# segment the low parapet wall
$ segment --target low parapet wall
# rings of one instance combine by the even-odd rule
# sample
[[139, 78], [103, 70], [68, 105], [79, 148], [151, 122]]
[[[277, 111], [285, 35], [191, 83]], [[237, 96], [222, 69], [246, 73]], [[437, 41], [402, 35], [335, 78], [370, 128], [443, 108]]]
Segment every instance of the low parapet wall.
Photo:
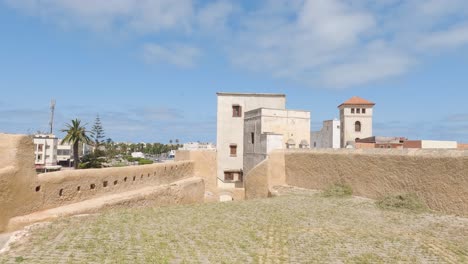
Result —
[[[468, 216], [468, 151], [452, 150], [406, 150], [384, 149], [366, 149], [354, 150], [340, 149], [338, 150], [299, 150], [275, 151], [274, 155], [279, 156], [284, 155], [284, 170], [277, 169], [273, 171], [267, 169], [271, 165], [263, 164], [246, 176], [246, 198], [256, 198], [263, 197], [271, 190], [271, 186], [285, 184], [299, 187], [315, 189], [323, 189], [334, 183], [344, 183], [350, 185], [356, 195], [377, 199], [383, 196], [404, 193], [414, 193], [432, 209], [453, 214]], [[264, 163], [275, 163], [270, 158]], [[265, 185], [270, 189], [265, 191]]]
[[148, 186], [154, 186], [167, 185], [177, 181], [194, 177], [194, 161], [186, 161], [114, 168], [77, 170], [69, 170], [36, 175], [34, 164], [33, 140], [27, 136], [17, 135], [0, 134], [0, 152], [1, 156], [0, 163], [0, 232], [5, 229], [10, 218], [30, 214], [35, 212], [71, 204], [107, 195], [125, 192], [142, 188]]

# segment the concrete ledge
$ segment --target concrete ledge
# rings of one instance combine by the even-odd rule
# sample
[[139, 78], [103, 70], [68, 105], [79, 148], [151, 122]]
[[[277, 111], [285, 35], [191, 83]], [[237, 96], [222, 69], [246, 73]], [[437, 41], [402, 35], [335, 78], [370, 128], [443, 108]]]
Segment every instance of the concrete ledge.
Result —
[[46, 210], [22, 216], [11, 218], [6, 229], [9, 231], [17, 230], [25, 226], [35, 223], [72, 215], [98, 212], [103, 209], [130, 206], [156, 206], [178, 204], [203, 203], [204, 197], [204, 181], [200, 178], [190, 178], [165, 185], [144, 187], [139, 189], [116, 194], [112, 194], [72, 204]]

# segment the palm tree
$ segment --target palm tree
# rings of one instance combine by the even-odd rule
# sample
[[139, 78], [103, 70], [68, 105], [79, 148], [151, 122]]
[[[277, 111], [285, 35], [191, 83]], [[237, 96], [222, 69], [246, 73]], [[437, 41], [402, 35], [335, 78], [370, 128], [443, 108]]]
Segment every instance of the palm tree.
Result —
[[79, 119], [74, 119], [76, 120], [72, 120], [71, 124], [66, 124], [66, 129], [61, 130], [62, 132], [66, 132], [67, 134], [62, 141], [62, 145], [64, 143], [68, 143], [73, 145], [74, 167], [76, 169], [78, 168], [79, 162], [79, 153], [78, 148], [80, 143], [91, 144], [92, 140], [86, 135], [87, 132], [84, 125], [82, 127], [81, 122]]

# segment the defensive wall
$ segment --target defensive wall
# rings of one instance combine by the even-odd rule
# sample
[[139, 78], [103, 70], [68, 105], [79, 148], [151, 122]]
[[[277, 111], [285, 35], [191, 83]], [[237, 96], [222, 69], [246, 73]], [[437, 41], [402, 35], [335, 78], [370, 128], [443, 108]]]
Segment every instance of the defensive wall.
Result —
[[205, 202], [213, 202], [220, 201], [221, 196], [226, 196], [230, 197], [234, 200], [243, 200], [245, 196], [244, 188], [229, 188], [225, 189], [217, 187], [217, 154], [216, 150], [177, 150], [175, 161], [181, 162], [184, 161], [192, 161], [194, 165], [195, 176], [203, 179], [205, 183]]
[[[30, 137], [19, 135], [0, 134], [0, 232], [11, 229], [17, 229], [38, 219], [44, 220], [45, 216], [36, 217], [38, 212], [49, 212], [56, 215], [57, 211], [49, 211], [54, 208], [65, 208], [68, 214], [73, 214], [89, 212], [96, 208], [108, 207], [113, 203], [120, 204], [124, 203], [129, 204], [150, 197], [156, 203], [169, 204], [203, 202], [204, 188], [203, 178], [194, 177], [194, 175], [204, 175], [205, 171], [196, 172], [194, 162], [189, 160], [177, 162], [114, 168], [75, 170], [70, 170], [41, 174], [37, 175], [34, 166], [34, 160], [33, 143]], [[93, 199], [100, 199], [82, 206], [78, 210], [71, 205], [86, 201], [93, 201]], [[161, 200], [152, 196], [157, 193], [162, 194], [167, 198]], [[112, 197], [112, 199], [105, 199], [101, 197]], [[12, 217], [16, 220], [11, 223]]]
[[273, 151], [266, 160], [256, 166], [245, 178], [246, 199], [269, 197], [272, 187], [276, 185], [288, 185], [313, 189], [324, 189], [333, 184], [343, 183], [352, 187], [354, 194], [374, 199], [378, 199], [387, 195], [393, 195], [405, 193], [414, 193], [432, 209], [447, 213], [468, 216], [468, 151], [456, 150], [358, 149], [296, 150], [281, 150]]

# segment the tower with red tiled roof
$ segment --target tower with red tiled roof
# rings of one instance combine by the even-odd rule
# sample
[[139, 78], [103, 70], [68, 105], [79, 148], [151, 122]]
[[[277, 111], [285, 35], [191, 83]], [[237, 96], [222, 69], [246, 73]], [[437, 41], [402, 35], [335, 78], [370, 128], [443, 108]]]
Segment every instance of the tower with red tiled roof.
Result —
[[353, 146], [356, 139], [360, 139], [370, 137], [373, 135], [373, 108], [375, 103], [359, 97], [355, 96], [348, 100], [338, 106], [340, 113], [341, 145], [342, 148], [346, 148], [348, 146]]

